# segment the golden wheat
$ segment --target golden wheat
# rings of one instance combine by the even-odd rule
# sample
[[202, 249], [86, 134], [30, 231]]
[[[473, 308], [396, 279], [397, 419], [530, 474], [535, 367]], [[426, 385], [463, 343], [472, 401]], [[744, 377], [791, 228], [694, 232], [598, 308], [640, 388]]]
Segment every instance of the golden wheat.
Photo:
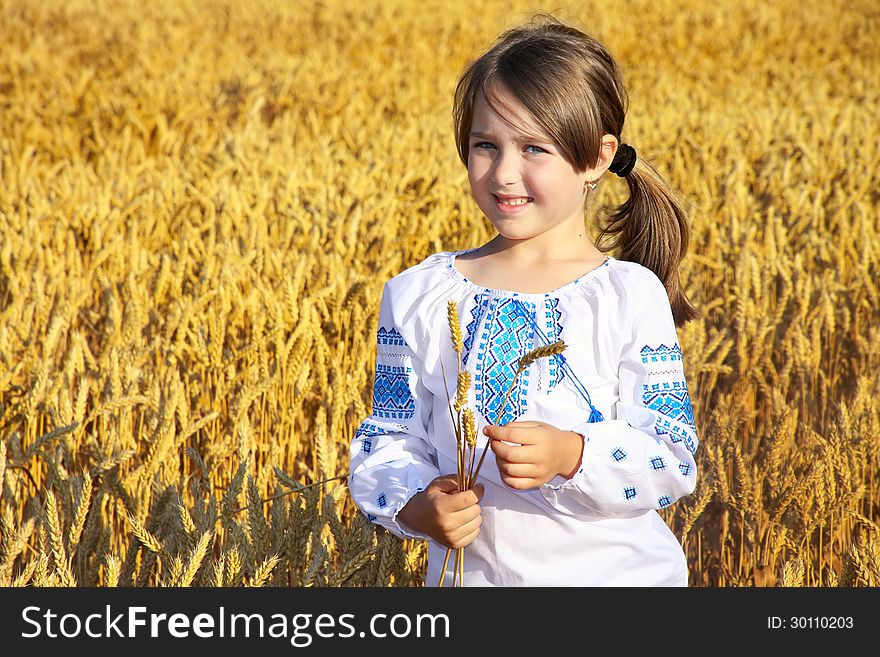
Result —
[[[468, 3], [392, 1], [359, 7], [333, 0], [308, 8], [278, 0], [227, 3], [223, 12], [192, 0], [137, 3], [130, 0], [31, 0], [0, 6], [0, 35], [12, 45], [0, 68], [0, 328], [0, 585], [419, 585], [425, 577], [426, 546], [375, 530], [345, 495], [348, 445], [369, 408], [375, 361], [375, 330], [383, 282], [434, 252], [476, 246], [493, 234], [468, 194], [466, 175], [453, 146], [449, 115], [456, 76], [496, 33], [531, 16], [530, 2], [485, 2], [476, 18]], [[683, 286], [705, 316], [679, 330], [700, 442], [696, 493], [660, 513], [686, 547], [692, 585], [877, 585], [880, 514], [880, 350], [880, 229], [877, 222], [880, 137], [873, 114], [880, 92], [873, 70], [880, 53], [868, 2], [850, 3], [830, 22], [820, 1], [723, 4], [637, 1], [610, 5], [593, 1], [557, 12], [603, 39], [622, 63], [632, 101], [624, 134], [691, 203], [692, 246], [681, 271]], [[590, 210], [605, 212], [628, 198], [625, 184], [602, 185]], [[452, 339], [460, 351], [465, 337], [456, 311]], [[741, 35], [758, 31], [751, 48], [741, 48]]]

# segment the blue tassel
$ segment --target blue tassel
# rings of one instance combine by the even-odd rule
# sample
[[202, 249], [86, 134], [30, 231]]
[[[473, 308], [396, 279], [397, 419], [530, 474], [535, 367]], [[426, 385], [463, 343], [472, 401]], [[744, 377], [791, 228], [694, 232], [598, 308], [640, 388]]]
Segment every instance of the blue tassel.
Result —
[[587, 423], [594, 423], [604, 421], [604, 417], [596, 408], [591, 406], [592, 410]]

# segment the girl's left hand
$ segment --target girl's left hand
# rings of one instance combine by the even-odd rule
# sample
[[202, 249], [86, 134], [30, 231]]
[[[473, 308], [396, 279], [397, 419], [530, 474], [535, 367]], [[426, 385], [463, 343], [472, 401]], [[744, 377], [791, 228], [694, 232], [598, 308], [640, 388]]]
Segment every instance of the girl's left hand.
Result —
[[537, 488], [559, 475], [570, 479], [580, 466], [583, 449], [583, 438], [576, 433], [559, 429], [549, 424], [536, 421], [521, 421], [499, 426], [490, 425], [483, 428], [483, 433], [490, 438], [490, 446], [495, 456], [502, 481], [512, 488], [522, 490]]

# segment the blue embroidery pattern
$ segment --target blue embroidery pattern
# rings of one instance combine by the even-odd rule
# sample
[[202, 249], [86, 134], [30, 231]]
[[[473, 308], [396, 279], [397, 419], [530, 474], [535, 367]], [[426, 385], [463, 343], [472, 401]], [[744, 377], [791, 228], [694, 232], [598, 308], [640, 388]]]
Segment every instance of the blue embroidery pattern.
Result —
[[[545, 307], [546, 333], [549, 344], [560, 340], [561, 330], [561, 319], [562, 313], [558, 308], [559, 298], [545, 298]], [[549, 380], [547, 388], [548, 392], [554, 388], [564, 377], [564, 369], [561, 367], [563, 358], [562, 354], [552, 356], [548, 360], [549, 376]]]
[[658, 502], [659, 508], [664, 508], [672, 504], [672, 500], [668, 495], [664, 495], [658, 498]]
[[614, 459], [619, 462], [626, 459], [627, 455], [624, 451], [617, 447], [611, 454]]
[[[591, 410], [587, 423], [591, 423], [604, 421], [604, 418], [600, 411], [593, 406], [590, 396], [586, 389], [566, 361], [564, 354], [560, 354], [556, 356], [556, 362], [563, 372], [567, 373], [572, 381], [575, 388], [587, 403]], [[550, 342], [537, 325], [534, 318], [528, 317], [536, 334], [540, 338], [542, 345], [548, 345]], [[561, 373], [559, 378], [560, 382], [562, 378]]]
[[650, 461], [651, 467], [655, 470], [663, 470], [666, 466], [663, 458], [659, 456], [653, 457]]
[[358, 428], [354, 438], [358, 438], [362, 436], [371, 437], [388, 434], [388, 430], [384, 428], [368, 422], [363, 422]]
[[645, 344], [641, 351], [642, 362], [646, 364], [650, 362], [663, 362], [682, 361], [682, 355], [680, 347], [677, 343], [670, 348], [662, 344], [655, 349]]
[[682, 460], [679, 464], [679, 468], [682, 474], [685, 476], [689, 475], [691, 471], [691, 464]]
[[629, 500], [635, 498], [637, 494], [635, 487], [626, 487], [624, 489], [625, 499]]
[[[674, 381], [665, 381], [661, 383], [644, 384], [642, 396], [643, 404], [658, 414], [654, 428], [658, 435], [669, 435], [671, 442], [675, 443], [684, 441], [687, 449], [693, 453], [697, 449], [694, 437], [696, 430], [693, 410], [686, 381], [682, 378]], [[681, 362], [682, 356], [679, 345], [675, 344], [671, 347], [661, 344], [656, 349], [646, 344], [640, 351], [643, 364]], [[690, 431], [685, 430], [685, 426], [689, 427]]]
[[395, 327], [388, 329], [384, 327], [380, 326], [377, 332], [377, 343], [381, 345], [407, 346], [405, 341], [401, 334], [397, 331]]
[[529, 370], [522, 372], [505, 407], [503, 417], [496, 417], [503, 399], [514, 378], [518, 359], [534, 347], [534, 332], [528, 317], [534, 315], [534, 304], [512, 298], [496, 298], [489, 301], [487, 331], [483, 333], [478, 352], [474, 387], [477, 406], [484, 417], [490, 422], [502, 425], [513, 421], [526, 411]]
[[658, 435], [662, 435], [666, 434], [670, 435], [671, 442], [675, 443], [684, 441], [687, 448], [691, 453], [695, 453], [696, 449], [696, 445], [692, 436], [689, 432], [682, 428], [678, 424], [674, 424], [665, 417], [658, 417], [655, 422], [655, 430]]
[[409, 385], [409, 376], [412, 370], [410, 367], [401, 367], [377, 364], [373, 398], [373, 415], [377, 417], [401, 419], [411, 419], [415, 412], [415, 400]]
[[377, 500], [377, 504], [379, 508], [383, 508], [387, 506], [387, 501], [385, 493], [383, 492], [378, 496]]
[[686, 382], [684, 380], [651, 384], [644, 384], [643, 391], [643, 401], [645, 405], [654, 410], [694, 429], [695, 427], [693, 411]]
[[466, 328], [466, 334], [463, 343], [463, 350], [462, 357], [464, 365], [468, 363], [468, 359], [473, 343], [475, 334], [479, 326], [481, 318], [482, 318], [488, 305], [487, 293], [481, 292], [474, 295], [474, 306], [470, 309], [471, 316], [471, 320]]

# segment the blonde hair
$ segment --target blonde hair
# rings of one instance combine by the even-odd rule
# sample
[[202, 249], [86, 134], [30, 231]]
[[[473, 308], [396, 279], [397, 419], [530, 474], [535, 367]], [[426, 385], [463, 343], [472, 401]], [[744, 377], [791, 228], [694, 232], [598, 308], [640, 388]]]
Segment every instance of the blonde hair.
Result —
[[[563, 157], [580, 173], [597, 165], [602, 135], [611, 134], [620, 142], [628, 103], [620, 67], [605, 46], [595, 38], [546, 14], [537, 14], [531, 23], [505, 31], [491, 48], [467, 67], [456, 85], [453, 113], [455, 140], [460, 159], [467, 166], [471, 124], [476, 100], [482, 94], [493, 109], [504, 117], [497, 91], [504, 90], [519, 101], [559, 148]], [[605, 252], [617, 250], [617, 258], [638, 263], [652, 270], [665, 285], [677, 327], [699, 316], [699, 311], [690, 303], [680, 285], [678, 267], [686, 253], [690, 234], [684, 201], [648, 162], [639, 157], [626, 179], [631, 197], [596, 226], [601, 230], [596, 247]]]

